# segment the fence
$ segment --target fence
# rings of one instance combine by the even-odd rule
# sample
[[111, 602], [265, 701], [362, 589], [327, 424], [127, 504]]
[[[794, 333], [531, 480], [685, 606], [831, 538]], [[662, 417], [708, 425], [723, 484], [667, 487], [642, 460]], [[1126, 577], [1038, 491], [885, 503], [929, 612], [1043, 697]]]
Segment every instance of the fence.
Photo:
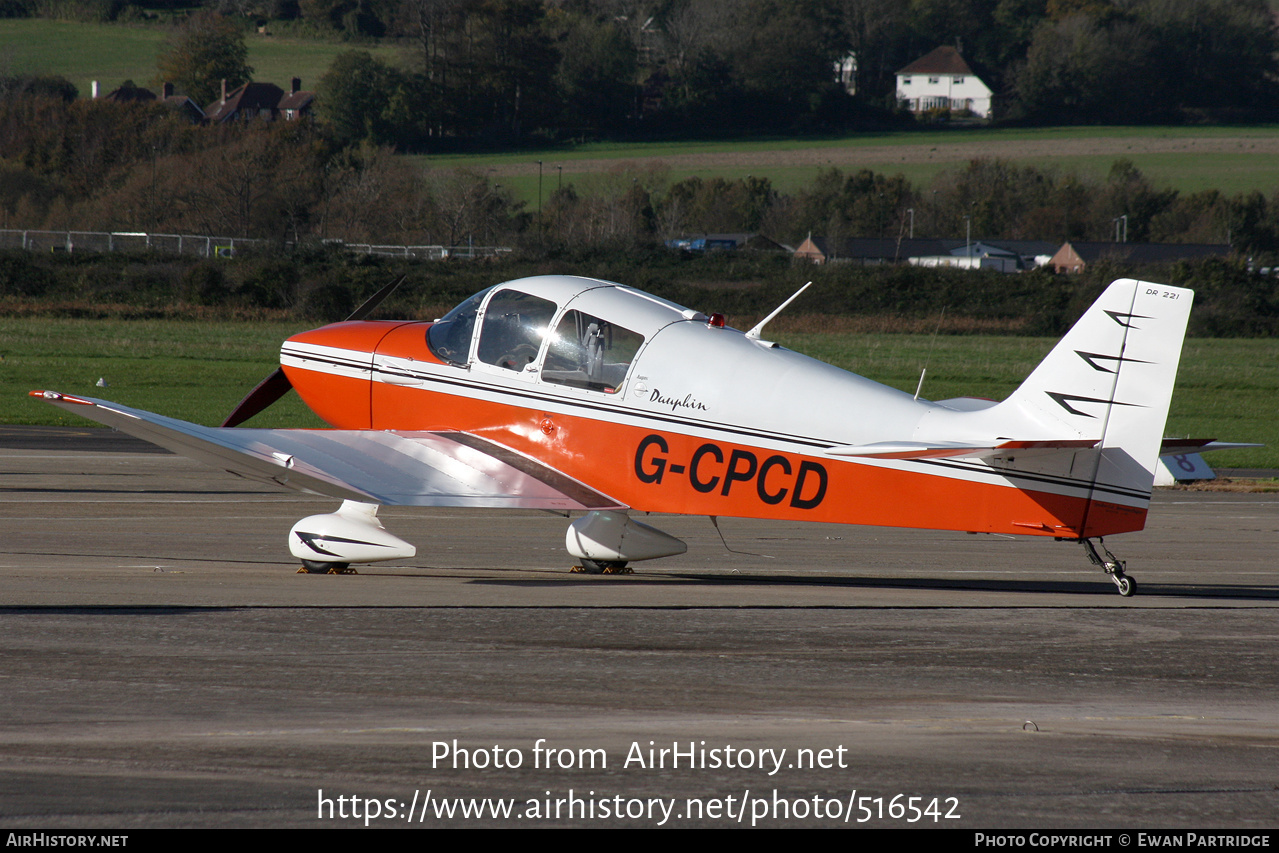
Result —
[[485, 257], [492, 257], [512, 252], [509, 247], [459, 246], [430, 245], [424, 246], [409, 246], [354, 244], [340, 241], [324, 241], [328, 244], [337, 244], [348, 251], [381, 256], [430, 260], [461, 259], [471, 259]]
[[[156, 234], [141, 232], [115, 232], [0, 230], [0, 249], [21, 249], [29, 251], [58, 252], [149, 252], [207, 257], [233, 257], [238, 251], [257, 248], [268, 249], [277, 244], [265, 240], [199, 235]], [[324, 244], [363, 254], [424, 260], [469, 259], [502, 255], [512, 251], [509, 247], [481, 246], [448, 246], [438, 245], [412, 246], [353, 244], [338, 240], [324, 240]]]
[[231, 257], [239, 250], [256, 246], [267, 246], [268, 241], [226, 237], [187, 235], [155, 234], [138, 232], [111, 232], [0, 230], [0, 248], [19, 248], [30, 251], [66, 252], [150, 252], [195, 255], [205, 257]]

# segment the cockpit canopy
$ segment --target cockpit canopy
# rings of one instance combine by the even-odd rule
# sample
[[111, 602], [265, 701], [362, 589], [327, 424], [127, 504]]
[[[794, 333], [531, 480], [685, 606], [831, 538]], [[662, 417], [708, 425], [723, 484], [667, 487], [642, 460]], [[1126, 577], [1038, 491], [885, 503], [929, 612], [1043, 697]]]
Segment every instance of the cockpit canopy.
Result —
[[613, 283], [565, 276], [544, 276], [497, 285], [472, 296], [430, 327], [427, 345], [438, 358], [452, 365], [482, 364], [536, 377], [539, 381], [613, 394], [618, 391], [647, 338], [669, 323], [702, 316], [674, 304]]

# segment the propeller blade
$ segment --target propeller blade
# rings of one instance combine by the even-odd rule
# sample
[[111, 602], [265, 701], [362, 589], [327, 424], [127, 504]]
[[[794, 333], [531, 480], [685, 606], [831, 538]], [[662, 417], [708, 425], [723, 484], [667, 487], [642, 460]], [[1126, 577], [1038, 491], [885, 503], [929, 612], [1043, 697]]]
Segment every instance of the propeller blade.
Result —
[[223, 423], [221, 427], [235, 427], [259, 413], [277, 401], [293, 387], [285, 374], [283, 368], [277, 368], [252, 390], [235, 408]]
[[[282, 368], [277, 368], [248, 394], [235, 408], [223, 423], [221, 427], [234, 427], [246, 421], [275, 403], [293, 387]], [[358, 307], [345, 321], [362, 321], [397, 289], [407, 276], [402, 275], [379, 290]]]
[[346, 321], [357, 321], [365, 319], [371, 313], [388, 297], [394, 292], [407, 276], [403, 275], [384, 287], [370, 297], [362, 304], [348, 317]]

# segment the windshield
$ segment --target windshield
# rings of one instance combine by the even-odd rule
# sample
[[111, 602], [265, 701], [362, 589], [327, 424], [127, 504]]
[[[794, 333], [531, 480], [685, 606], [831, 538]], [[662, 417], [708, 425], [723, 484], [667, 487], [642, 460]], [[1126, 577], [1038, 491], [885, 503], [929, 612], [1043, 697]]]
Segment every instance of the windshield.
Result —
[[484, 299], [493, 288], [489, 288], [470, 297], [432, 325], [428, 332], [427, 342], [432, 353], [445, 362], [457, 365], [463, 365], [467, 363], [477, 313]]

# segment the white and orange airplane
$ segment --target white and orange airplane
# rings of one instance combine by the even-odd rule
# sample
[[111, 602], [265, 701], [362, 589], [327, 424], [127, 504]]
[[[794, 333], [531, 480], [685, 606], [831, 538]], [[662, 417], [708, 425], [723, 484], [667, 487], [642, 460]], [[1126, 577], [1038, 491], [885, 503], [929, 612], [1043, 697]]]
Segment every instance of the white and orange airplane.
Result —
[[[206, 427], [98, 400], [45, 391], [30, 392], [58, 406], [236, 474], [344, 500], [339, 510], [298, 521], [289, 535], [290, 550], [312, 572], [416, 555], [415, 548], [382, 528], [378, 505], [544, 509], [582, 515], [568, 526], [566, 549], [588, 571], [613, 571], [633, 562], [684, 553], [685, 543], [631, 517], [636, 512], [797, 520], [1041, 536], [1079, 542], [1126, 597], [1136, 586], [1101, 538], [1144, 528], [1158, 456], [1199, 448], [1206, 441], [1161, 442], [1193, 295], [1188, 289], [1126, 279], [1115, 281], [1010, 397], [1000, 402], [967, 398], [930, 402], [783, 348], [760, 336], [771, 315], [747, 333], [724, 326], [723, 316], [698, 312], [620, 284], [558, 274], [512, 281], [483, 290], [434, 323], [364, 320], [390, 286], [347, 320], [294, 336], [282, 346], [281, 367], [250, 394], [221, 428]], [[332, 429], [300, 430], [237, 428], [292, 387]]]

